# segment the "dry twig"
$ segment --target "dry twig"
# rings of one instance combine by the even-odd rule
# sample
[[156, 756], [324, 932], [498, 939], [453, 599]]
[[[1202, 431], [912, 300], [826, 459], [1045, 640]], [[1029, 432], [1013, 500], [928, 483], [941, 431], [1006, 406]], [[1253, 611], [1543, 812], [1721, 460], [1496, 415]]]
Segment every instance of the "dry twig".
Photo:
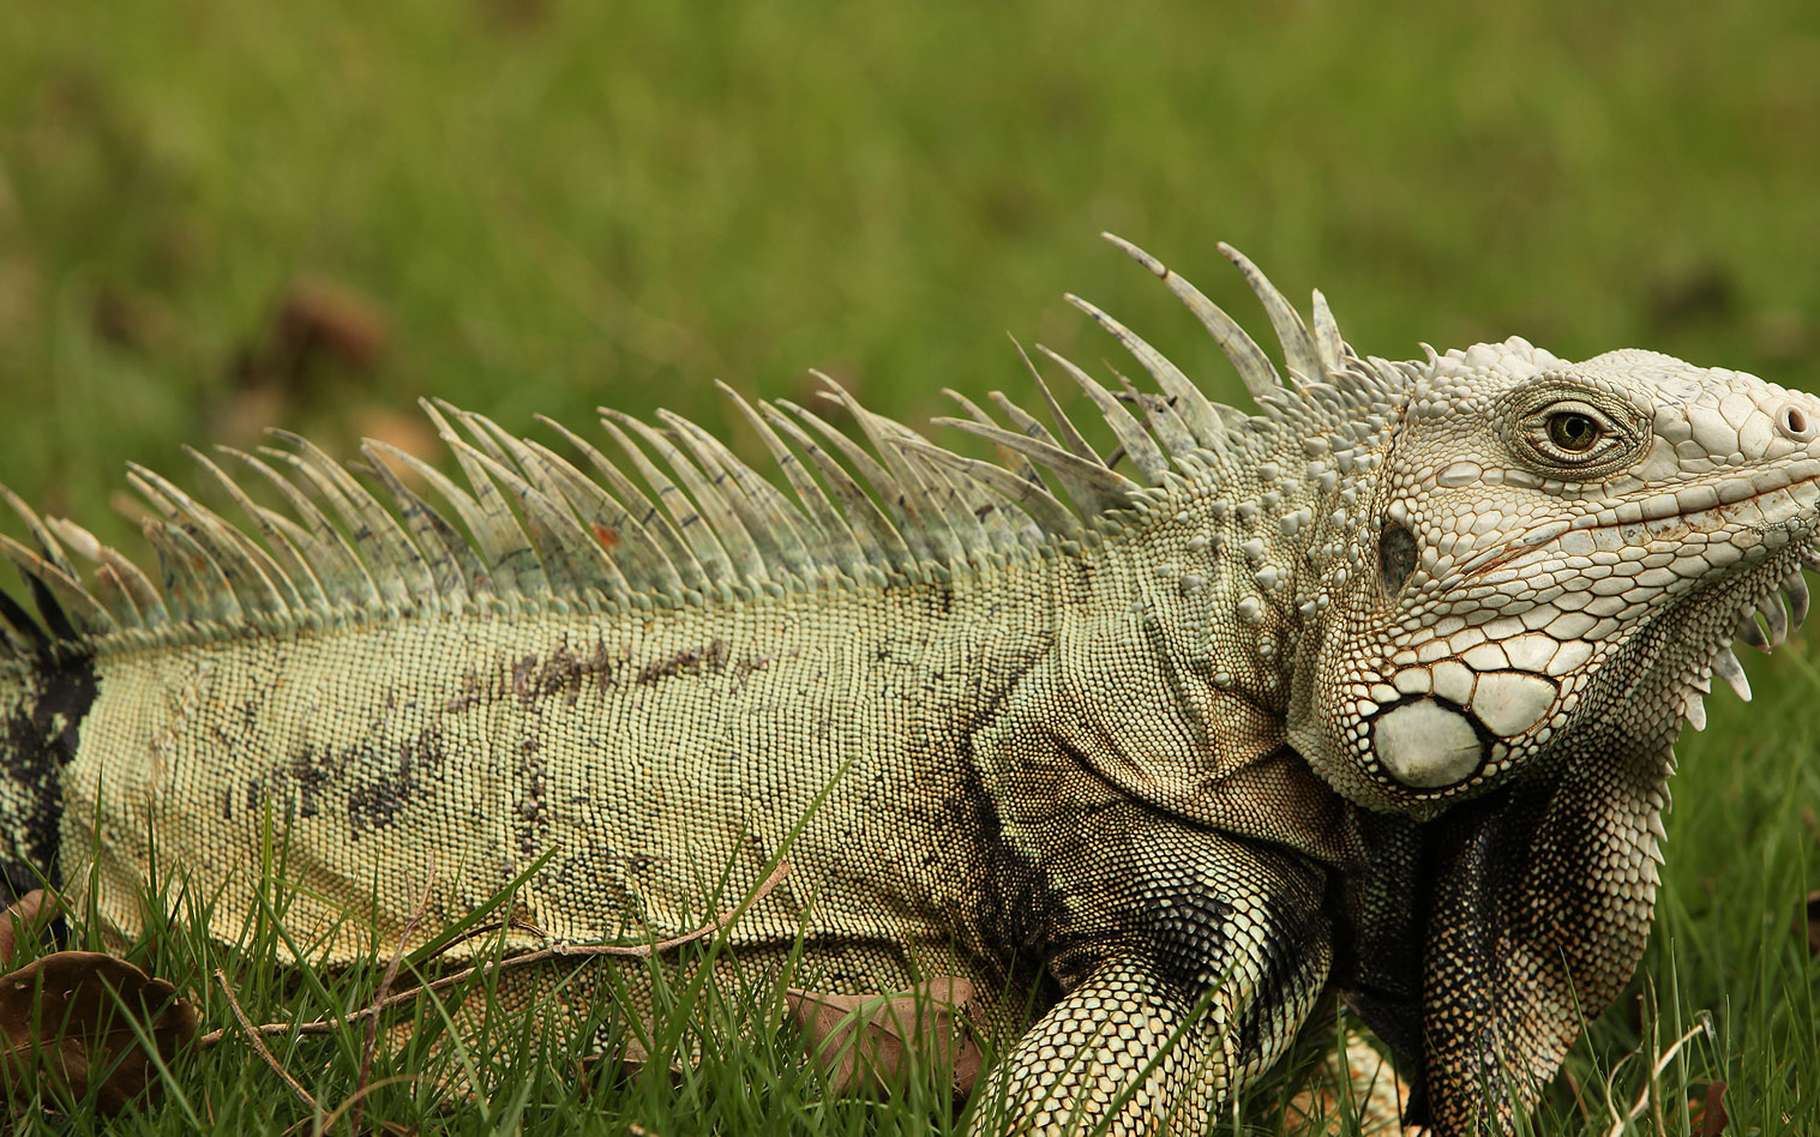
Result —
[[[431, 903], [436, 873], [431, 863], [419, 904], [399, 933], [394, 951], [375, 994], [373, 1006], [381, 1005], [388, 996], [402, 964], [408, 942], [427, 913]], [[346, 1109], [350, 1120], [350, 1132], [358, 1135], [361, 1131], [360, 1122], [377, 1048], [379, 1016], [375, 1013], [368, 1018], [361, 1062], [355, 1088], [351, 1096], [334, 1112], [338, 1115]]]
[[254, 1050], [314, 1114], [320, 1114], [320, 1107], [314, 1098], [304, 1086], [279, 1063], [263, 1040], [260, 1029], [255, 1027], [240, 1004], [224, 971], [217, 968], [214, 973], [233, 1014]]
[[[1610, 1099], [1611, 1082], [1608, 1076], [1606, 1087], [1607, 1109], [1614, 1122], [1606, 1137], [1622, 1137], [1625, 1128], [1640, 1117], [1650, 1106], [1651, 1100], [1658, 1095], [1651, 1094], [1651, 1087], [1658, 1084], [1661, 1074], [1684, 1046], [1698, 1035], [1710, 1032], [1710, 1024], [1703, 1013], [1696, 1024], [1681, 1036], [1662, 1053], [1651, 1067], [1627, 1114], [1620, 1116]], [[1610, 1073], [1614, 1077], [1623, 1064], [1622, 1060]]]

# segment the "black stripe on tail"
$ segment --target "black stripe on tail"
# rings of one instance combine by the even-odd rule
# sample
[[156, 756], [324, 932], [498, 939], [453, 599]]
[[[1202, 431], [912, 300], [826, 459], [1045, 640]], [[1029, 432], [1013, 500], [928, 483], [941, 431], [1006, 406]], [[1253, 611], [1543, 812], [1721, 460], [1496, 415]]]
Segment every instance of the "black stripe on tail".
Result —
[[59, 884], [57, 863], [63, 802], [61, 773], [77, 751], [80, 724], [94, 702], [97, 686], [93, 655], [79, 650], [67, 616], [44, 587], [32, 579], [34, 599], [44, 619], [41, 626], [13, 599], [0, 590], [0, 618], [28, 648], [28, 655], [8, 657], [6, 642], [0, 642], [0, 895], [6, 904], [45, 883]]

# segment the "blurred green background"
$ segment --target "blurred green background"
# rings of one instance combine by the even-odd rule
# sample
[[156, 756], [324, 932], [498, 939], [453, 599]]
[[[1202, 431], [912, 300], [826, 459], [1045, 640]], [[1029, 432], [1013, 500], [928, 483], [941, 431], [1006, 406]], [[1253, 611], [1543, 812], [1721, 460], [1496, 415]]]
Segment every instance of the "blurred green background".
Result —
[[[1163, 289], [1094, 236], [1111, 228], [1149, 247], [1257, 328], [1263, 323], [1214, 244], [1232, 240], [1299, 298], [1318, 284], [1361, 350], [1400, 357], [1518, 332], [1569, 357], [1638, 344], [1820, 390], [1820, 4], [1663, 4], [1631, 16], [1605, 5], [1278, 4], [1217, 9], [1200, 3], [835, 6], [555, 0], [95, 3], [15, 0], [0, 5], [0, 482], [117, 540], [129, 529], [110, 515], [127, 459], [184, 474], [182, 442], [252, 443], [269, 423], [303, 429], [344, 455], [363, 432], [432, 452], [413, 398], [439, 394], [525, 431], [538, 411], [587, 427], [595, 404], [689, 413], [756, 454], [709, 384], [801, 397], [812, 365], [832, 371], [876, 408], [913, 422], [946, 410], [940, 387], [1030, 394], [1006, 332], [1096, 362], [1115, 353], [1059, 296], [1082, 291], [1149, 336], [1221, 397], [1240, 402], [1239, 384]], [[1638, 981], [1658, 984], [1671, 1028], [1710, 1008], [1722, 1031], [1676, 1071], [1688, 1095], [1729, 1080], [1733, 1114], [1770, 1133], [1815, 1110], [1820, 965], [1800, 936], [1804, 898], [1816, 877], [1820, 673], [1800, 641], [1760, 668], [1754, 711], [1719, 693], [1709, 733], [1684, 743], [1659, 929]], [[1569, 1063], [1581, 1087], [1637, 1041], [1635, 1002], [1627, 995]], [[1604, 1133], [1598, 1110], [1559, 1090], [1559, 1113]]]
[[1113, 352], [1059, 297], [1073, 288], [1123, 316], [1229, 399], [1240, 391], [1189, 320], [1150, 279], [1094, 237], [1111, 228], [1151, 248], [1249, 321], [1256, 312], [1213, 244], [1239, 244], [1297, 298], [1319, 285], [1362, 350], [1396, 356], [1518, 332], [1570, 356], [1639, 343], [1814, 388], [1820, 305], [1820, 8], [1807, 4], [1657, 5], [1635, 20], [1581, 5], [1369, 6], [1043, 3], [977, 5], [597, 4], [548, 0], [390, 0], [384, 3], [85, 3], [15, 0], [0, 7], [0, 478], [47, 508], [99, 524], [128, 458], [186, 474], [180, 442], [252, 440], [270, 422], [303, 427], [343, 454], [362, 431], [427, 446], [411, 400], [439, 394], [528, 431], [534, 411], [586, 426], [602, 401], [642, 413], [662, 404], [726, 427], [711, 378], [768, 395], [802, 392], [811, 365], [836, 373], [879, 409], [916, 421], [944, 409], [938, 388], [1028, 390], [1006, 332], [1097, 360]]

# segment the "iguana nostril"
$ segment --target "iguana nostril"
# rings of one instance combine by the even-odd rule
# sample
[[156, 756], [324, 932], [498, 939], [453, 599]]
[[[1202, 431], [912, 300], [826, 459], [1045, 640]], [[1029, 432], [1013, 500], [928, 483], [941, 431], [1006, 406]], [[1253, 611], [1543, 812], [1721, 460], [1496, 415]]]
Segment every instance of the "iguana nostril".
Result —
[[1812, 441], [1820, 431], [1820, 427], [1815, 418], [1796, 404], [1790, 403], [1784, 405], [1778, 412], [1776, 418], [1777, 427], [1783, 435], [1794, 441], [1801, 442]]

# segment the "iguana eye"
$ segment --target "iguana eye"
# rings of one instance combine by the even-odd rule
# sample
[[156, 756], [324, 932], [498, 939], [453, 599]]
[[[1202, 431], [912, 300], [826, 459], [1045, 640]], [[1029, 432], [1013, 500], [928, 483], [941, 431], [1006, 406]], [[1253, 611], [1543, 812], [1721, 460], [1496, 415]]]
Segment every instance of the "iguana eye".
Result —
[[1606, 475], [1638, 457], [1649, 435], [1646, 417], [1641, 410], [1603, 392], [1571, 388], [1557, 379], [1523, 392], [1515, 406], [1509, 439], [1518, 458], [1543, 475], [1584, 481]]
[[1599, 424], [1589, 415], [1576, 411], [1561, 411], [1549, 416], [1546, 424], [1549, 440], [1563, 451], [1570, 453], [1583, 453], [1589, 450], [1596, 444], [1603, 432]]

